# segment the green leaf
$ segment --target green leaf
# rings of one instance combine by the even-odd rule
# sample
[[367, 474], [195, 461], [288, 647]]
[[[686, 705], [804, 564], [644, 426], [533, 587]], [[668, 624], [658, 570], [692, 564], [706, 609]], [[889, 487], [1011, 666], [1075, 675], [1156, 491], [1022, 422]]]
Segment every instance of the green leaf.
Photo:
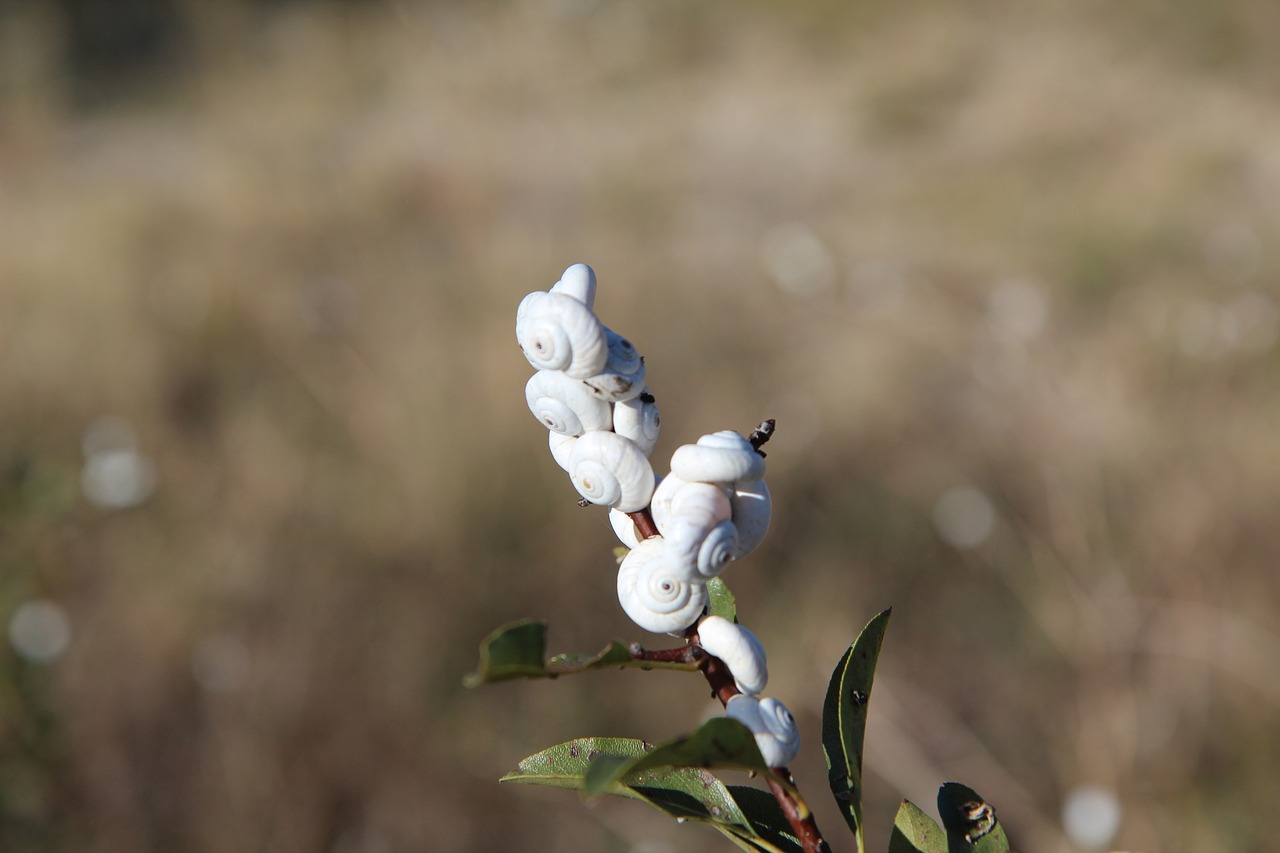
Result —
[[1004, 831], [992, 807], [972, 789], [959, 783], [950, 782], [941, 786], [938, 795], [938, 810], [947, 834], [949, 853], [1008, 853], [1010, 846]]
[[903, 800], [896, 816], [888, 850], [888, 853], [948, 853], [948, 848], [946, 834], [928, 814], [909, 801]]
[[693, 671], [697, 669], [697, 662], [640, 660], [633, 657], [629, 647], [616, 640], [595, 654], [560, 654], [546, 660], [547, 624], [539, 620], [525, 619], [498, 628], [481, 643], [479, 668], [462, 680], [466, 687], [475, 687], [482, 684], [521, 678], [553, 678], [598, 669], [630, 668]]
[[731, 622], [736, 622], [736, 600], [724, 581], [719, 577], [714, 577], [706, 583], [709, 596], [709, 613], [726, 619]]
[[[717, 777], [701, 767], [661, 767], [636, 772], [611, 780], [598, 792], [642, 801], [677, 819], [710, 824], [743, 849], [771, 853], [793, 853], [801, 848], [793, 844], [779, 846], [773, 842], [772, 823], [760, 833], [744, 814], [735, 797]], [[587, 767], [597, 764], [611, 768], [641, 759], [657, 750], [640, 740], [623, 738], [583, 738], [556, 745], [519, 761], [517, 770], [502, 777], [501, 781], [582, 790]], [[764, 813], [752, 802], [753, 810]]]
[[588, 767], [584, 779], [583, 790], [587, 797], [609, 792], [609, 788], [648, 770], [660, 767], [693, 767], [700, 768], [721, 767], [766, 773], [770, 772], [757, 747], [754, 736], [743, 723], [727, 717], [717, 717], [708, 721], [690, 734], [654, 748], [643, 755], [620, 762], [609, 760], [593, 763]]
[[742, 813], [759, 838], [767, 841], [778, 849], [789, 850], [802, 850], [803, 846], [793, 831], [777, 800], [772, 794], [753, 787], [729, 785], [727, 789], [738, 805]]
[[887, 608], [871, 620], [838, 663], [830, 679], [823, 712], [822, 741], [829, 772], [829, 785], [855, 838], [858, 853], [865, 853], [865, 841], [862, 823], [861, 780], [863, 745], [868, 706], [876, 664], [891, 612]]

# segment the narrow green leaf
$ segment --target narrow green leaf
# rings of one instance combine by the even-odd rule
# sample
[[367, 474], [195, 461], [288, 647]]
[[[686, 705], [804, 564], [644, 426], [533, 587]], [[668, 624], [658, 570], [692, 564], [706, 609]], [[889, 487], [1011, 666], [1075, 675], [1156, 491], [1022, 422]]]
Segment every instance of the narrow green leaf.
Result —
[[697, 669], [697, 662], [637, 660], [633, 657], [628, 646], [616, 640], [595, 654], [560, 654], [545, 660], [547, 641], [547, 623], [537, 620], [525, 619], [502, 626], [489, 635], [480, 645], [480, 664], [476, 671], [463, 679], [464, 686], [475, 687], [482, 684], [521, 678], [553, 678], [591, 670], [624, 668], [657, 669], [692, 671]]
[[754, 787], [729, 785], [728, 790], [748, 822], [760, 838], [783, 850], [802, 850], [803, 846], [793, 833], [791, 826], [776, 799], [772, 794]]
[[822, 741], [829, 772], [829, 785], [855, 838], [858, 852], [865, 853], [865, 841], [862, 823], [861, 780], [863, 745], [868, 706], [876, 664], [891, 612], [887, 608], [871, 620], [838, 663], [830, 679], [823, 712]]
[[889, 844], [888, 853], [948, 853], [948, 848], [946, 834], [929, 815], [908, 800], [903, 800], [895, 818], [894, 827]]
[[[707, 770], [694, 767], [671, 768], [664, 767], [634, 773], [612, 780], [596, 792], [640, 800], [675, 818], [711, 824], [726, 834], [756, 840], [757, 833], [723, 783]], [[655, 749], [641, 740], [622, 738], [583, 738], [556, 745], [519, 761], [517, 770], [502, 777], [501, 781], [578, 790], [583, 790], [584, 775], [589, 767], [598, 762], [607, 767], [642, 759]], [[766, 836], [749, 849], [775, 852]], [[782, 848], [783, 853], [788, 853], [795, 848]]]
[[706, 583], [709, 596], [709, 609], [710, 615], [720, 616], [731, 622], [736, 622], [736, 600], [725, 582], [719, 577], [714, 577]]
[[607, 793], [610, 786], [648, 770], [661, 767], [722, 767], [769, 773], [768, 769], [759, 751], [752, 733], [743, 723], [727, 717], [719, 717], [709, 720], [692, 733], [655, 748], [641, 756], [621, 763], [609, 761], [598, 768], [588, 768], [584, 781], [583, 791], [589, 796]]
[[972, 789], [962, 784], [951, 782], [941, 786], [938, 795], [938, 809], [945, 828], [950, 853], [1009, 853], [1010, 845], [993, 807]]

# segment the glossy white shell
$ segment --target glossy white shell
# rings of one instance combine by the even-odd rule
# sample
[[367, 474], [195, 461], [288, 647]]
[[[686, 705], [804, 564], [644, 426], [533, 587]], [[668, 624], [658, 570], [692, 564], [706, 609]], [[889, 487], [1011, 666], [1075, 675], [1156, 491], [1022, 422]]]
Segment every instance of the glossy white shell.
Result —
[[572, 378], [560, 371], [540, 370], [533, 375], [526, 384], [526, 401], [533, 415], [548, 429], [567, 435], [580, 435], [589, 431], [609, 430], [612, 424], [612, 412], [608, 403], [598, 398], [577, 379]]
[[621, 543], [629, 549], [634, 549], [643, 540], [635, 524], [627, 514], [615, 509], [609, 509], [609, 520], [612, 528]]
[[737, 529], [738, 541], [734, 556], [739, 559], [754, 550], [764, 538], [769, 528], [771, 517], [771, 497], [764, 479], [746, 482], [739, 482], [734, 485], [734, 492], [730, 497], [733, 523]]
[[596, 277], [592, 267], [582, 263], [576, 263], [566, 269], [559, 280], [550, 288], [550, 292], [557, 293], [570, 296], [582, 303], [589, 309], [593, 309], [597, 287]]
[[549, 430], [549, 448], [555, 462], [567, 472], [569, 468], [569, 458], [574, 444], [577, 440], [577, 436], [566, 435]]
[[648, 505], [655, 483], [655, 477], [646, 457], [633, 442], [612, 432], [587, 432], [576, 441], [570, 453], [569, 473], [575, 487], [584, 498], [594, 504], [613, 507], [623, 512], [634, 512]]
[[637, 397], [615, 404], [613, 411], [613, 431], [634, 441], [648, 457], [656, 445], [660, 430], [660, 415], [656, 402], [644, 402], [643, 398], [647, 395], [647, 387]]
[[[665, 518], [665, 526], [659, 528], [666, 539], [673, 558], [685, 565], [694, 568], [705, 577], [716, 576], [732, 558], [737, 542], [736, 531], [729, 520], [731, 512], [730, 501], [719, 486], [707, 483], [685, 483], [671, 496], [669, 513]], [[705, 556], [701, 553], [708, 540], [712, 540]]]
[[668, 474], [657, 485], [651, 501], [650, 510], [658, 530], [665, 533], [671, 510], [671, 502], [679, 488], [687, 482], [672, 474]]
[[608, 358], [601, 372], [582, 381], [599, 397], [610, 402], [620, 402], [638, 397], [643, 390], [646, 373], [643, 361], [634, 347], [628, 340], [606, 328], [605, 330], [608, 349]]
[[722, 660], [733, 674], [737, 688], [745, 694], [758, 695], [764, 688], [768, 679], [766, 656], [763, 646], [755, 635], [745, 627], [718, 616], [708, 616], [698, 625], [699, 645], [709, 654]]
[[624, 611], [641, 628], [656, 633], [680, 633], [698, 620], [707, 604], [708, 596], [705, 584], [677, 568], [665, 553], [665, 541], [658, 536], [641, 542], [624, 559], [618, 574], [618, 596]]
[[722, 483], [762, 479], [765, 473], [765, 460], [744, 437], [734, 431], [723, 431], [701, 437], [695, 445], [684, 445], [677, 449], [671, 459], [671, 472], [687, 481]]
[[518, 342], [529, 363], [539, 370], [560, 370], [577, 379], [593, 376], [603, 369], [608, 357], [608, 347], [604, 329], [590, 309], [576, 298], [565, 294], [536, 291], [525, 296], [518, 308], [516, 330]]
[[726, 707], [726, 715], [742, 722], [753, 732], [758, 747], [767, 765], [772, 768], [783, 767], [793, 761], [798, 752], [800, 743], [799, 731], [793, 716], [783, 703], [773, 698], [757, 699], [753, 696], [739, 694], [730, 699]]

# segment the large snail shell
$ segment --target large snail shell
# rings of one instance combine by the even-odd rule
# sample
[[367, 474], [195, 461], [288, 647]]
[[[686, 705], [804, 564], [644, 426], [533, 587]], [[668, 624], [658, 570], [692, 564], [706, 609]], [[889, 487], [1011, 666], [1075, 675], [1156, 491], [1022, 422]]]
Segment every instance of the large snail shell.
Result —
[[783, 703], [773, 698], [757, 699], [753, 696], [741, 694], [731, 698], [726, 706], [726, 715], [743, 723], [753, 732], [758, 747], [767, 765], [772, 768], [783, 767], [793, 761], [798, 753], [800, 742], [799, 732], [793, 716]]
[[656, 402], [648, 392], [648, 388], [643, 388], [641, 394], [636, 397], [615, 404], [613, 410], [613, 431], [634, 441], [647, 456], [652, 453], [660, 433], [660, 415]]
[[706, 578], [718, 576], [730, 562], [735, 559], [738, 546], [738, 532], [732, 521], [726, 520], [716, 525], [706, 536], [700, 545], [696, 559], [696, 566], [699, 574]]
[[734, 492], [730, 497], [733, 523], [737, 529], [738, 539], [735, 557], [740, 558], [754, 550], [762, 541], [768, 530], [771, 517], [771, 496], [764, 480], [734, 483]]
[[718, 616], [708, 616], [698, 626], [699, 645], [709, 654], [722, 660], [733, 674], [738, 689], [745, 694], [757, 695], [764, 689], [768, 677], [765, 651], [761, 643], [749, 629]]
[[744, 437], [734, 431], [722, 431], [701, 437], [695, 445], [683, 445], [674, 452], [671, 462], [671, 472], [687, 481], [730, 483], [745, 480], [757, 480], [763, 478], [765, 471], [765, 460]]
[[562, 434], [554, 431], [548, 431], [548, 438], [549, 448], [555, 462], [567, 472], [569, 468], [569, 460], [572, 449], [577, 440], [576, 436]]
[[[671, 496], [669, 512], [660, 530], [666, 539], [673, 558], [689, 566], [699, 568], [700, 551], [708, 537], [723, 522], [727, 522], [731, 513], [730, 501], [718, 485], [707, 483], [685, 483]], [[717, 566], [708, 556], [707, 576], [714, 576], [733, 556], [732, 546], [736, 544], [736, 533], [729, 524], [734, 540], [724, 552]]]
[[598, 398], [579, 381], [560, 371], [540, 370], [531, 377], [526, 385], [526, 401], [532, 413], [547, 429], [567, 435], [580, 435], [586, 432], [609, 430], [612, 424], [612, 412], [608, 403]]
[[582, 380], [601, 399], [614, 403], [632, 399], [639, 396], [643, 390], [646, 373], [644, 364], [638, 353], [628, 340], [605, 328], [608, 343], [609, 357], [602, 372]]
[[528, 361], [539, 370], [561, 370], [573, 378], [581, 379], [595, 375], [603, 369], [608, 357], [608, 348], [604, 328], [584, 303], [569, 295], [536, 291], [524, 297], [518, 309], [516, 329], [517, 339]]
[[702, 614], [708, 601], [708, 594], [704, 583], [678, 568], [666, 553], [664, 539], [656, 537], [640, 542], [624, 559], [618, 575], [618, 596], [624, 611], [640, 627], [655, 633], [679, 633], [694, 623]]
[[636, 512], [648, 504], [654, 489], [655, 477], [646, 457], [633, 442], [612, 432], [603, 431], [585, 433], [575, 443], [570, 454], [569, 471], [574, 486], [583, 497], [593, 504], [613, 507], [623, 512]]
[[570, 296], [582, 303], [589, 309], [593, 309], [597, 287], [596, 276], [591, 267], [582, 263], [576, 263], [566, 269], [559, 280], [550, 288], [550, 292], [557, 293]]

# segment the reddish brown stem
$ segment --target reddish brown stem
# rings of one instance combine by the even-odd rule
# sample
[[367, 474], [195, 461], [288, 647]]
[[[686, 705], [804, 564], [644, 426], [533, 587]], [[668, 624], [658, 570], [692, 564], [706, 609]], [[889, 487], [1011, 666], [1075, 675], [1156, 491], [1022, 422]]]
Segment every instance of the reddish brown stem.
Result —
[[659, 532], [654, 521], [650, 508], [647, 507], [636, 512], [628, 513], [628, 516], [636, 526], [637, 531], [643, 539], [651, 538], [659, 535]]

